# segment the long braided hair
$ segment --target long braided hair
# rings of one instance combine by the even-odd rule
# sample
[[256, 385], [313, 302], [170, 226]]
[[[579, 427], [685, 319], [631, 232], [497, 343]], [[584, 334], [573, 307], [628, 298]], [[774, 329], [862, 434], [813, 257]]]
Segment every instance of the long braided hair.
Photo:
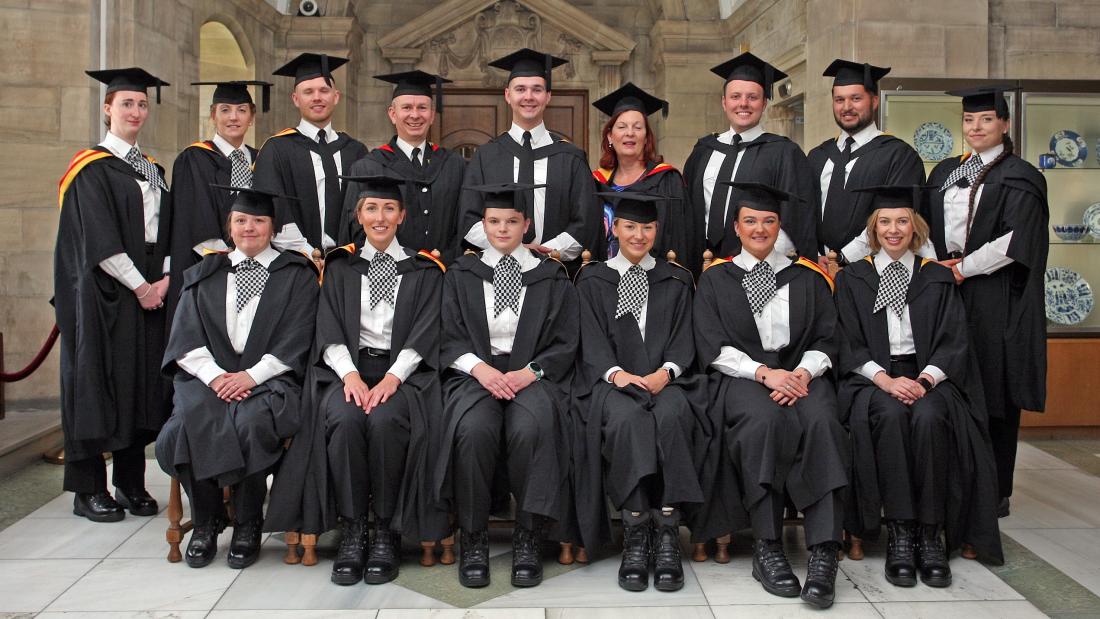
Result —
[[[981, 169], [974, 182], [970, 187], [968, 203], [968, 208], [966, 228], [966, 234], [964, 244], [964, 251], [969, 242], [970, 233], [976, 204], [977, 190], [983, 184], [986, 177], [990, 171], [1008, 157], [1013, 154], [1014, 149], [1014, 145], [1008, 133], [1003, 134], [1003, 142], [1004, 149], [993, 161], [986, 165]], [[976, 152], [971, 156], [978, 156]]]

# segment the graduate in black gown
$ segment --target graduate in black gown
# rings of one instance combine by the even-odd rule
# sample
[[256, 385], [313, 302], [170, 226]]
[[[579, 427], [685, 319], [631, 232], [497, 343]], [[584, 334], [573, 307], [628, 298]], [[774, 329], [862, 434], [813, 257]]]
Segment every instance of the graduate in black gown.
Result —
[[[428, 141], [428, 135], [436, 113], [443, 113], [443, 84], [451, 81], [422, 71], [375, 76], [375, 78], [395, 85], [387, 113], [397, 132], [388, 142], [374, 149], [364, 158], [354, 163], [351, 168], [352, 175], [389, 175], [410, 180], [402, 189], [405, 218], [398, 230], [398, 241], [404, 246], [431, 251], [438, 250], [441, 261], [448, 264], [461, 254], [461, 236], [458, 219], [459, 200], [466, 163], [460, 154]], [[349, 180], [344, 205], [344, 228], [340, 242], [364, 244], [363, 228], [355, 216], [359, 185]]]
[[996, 512], [997, 503], [996, 476], [981, 385], [968, 341], [965, 312], [951, 270], [915, 253], [926, 243], [928, 226], [916, 212], [924, 186], [866, 187], [875, 200], [865, 233], [875, 254], [847, 266], [837, 277], [837, 302], [841, 332], [838, 396], [852, 436], [854, 462], [852, 486], [855, 508], [846, 527], [859, 537], [877, 537], [883, 518], [888, 532], [885, 578], [896, 586], [915, 586], [918, 577], [929, 587], [947, 587], [952, 582], [948, 554], [968, 543], [979, 556], [999, 564], [1003, 562]]
[[[832, 373], [838, 342], [831, 280], [813, 260], [788, 258], [775, 249], [780, 227], [780, 201], [794, 199], [792, 195], [764, 185], [739, 183], [738, 201], [734, 203], [735, 231], [743, 246], [739, 255], [714, 261], [700, 278], [693, 316], [698, 360], [710, 375], [710, 405], [724, 425], [723, 465], [731, 471], [754, 536], [753, 576], [772, 594], [801, 599], [823, 609], [832, 605], [843, 514], [841, 493], [845, 489], [850, 456], [847, 436], [840, 422]], [[785, 494], [804, 515], [805, 542], [810, 551], [807, 580], [803, 588], [786, 559], [781, 539]], [[730, 515], [731, 530], [744, 523], [743, 512]]]
[[785, 203], [777, 247], [781, 256], [793, 252], [803, 256], [815, 256], [817, 249], [814, 208], [814, 179], [806, 158], [799, 146], [788, 138], [763, 131], [760, 124], [775, 83], [788, 76], [770, 64], [747, 52], [710, 70], [725, 80], [721, 102], [730, 126], [728, 131], [703, 137], [695, 145], [684, 166], [688, 200], [687, 255], [680, 260], [698, 277], [701, 271], [704, 250], [710, 249], [716, 258], [739, 253], [740, 244], [732, 226], [738, 191], [722, 182], [728, 181], [755, 182], [770, 185], [797, 196], [802, 199]]
[[503, 96], [512, 110], [512, 124], [508, 131], [480, 146], [467, 166], [460, 201], [459, 230], [468, 248], [484, 249], [489, 246], [482, 225], [483, 195], [467, 188], [474, 185], [507, 183], [538, 184], [538, 189], [530, 190], [522, 196], [524, 212], [532, 222], [522, 240], [525, 246], [544, 255], [556, 250], [561, 260], [573, 271], [579, 268], [581, 252], [587, 248], [596, 259], [601, 259], [599, 212], [584, 150], [551, 131], [544, 125], [544, 115], [551, 98], [551, 73], [553, 68], [565, 64], [565, 60], [525, 48], [488, 64], [510, 72]]
[[228, 238], [225, 226], [234, 195], [213, 185], [252, 187], [252, 164], [256, 158], [257, 150], [244, 142], [247, 131], [254, 123], [257, 107], [248, 89], [251, 84], [262, 90], [263, 112], [268, 110], [269, 83], [260, 81], [231, 81], [227, 82], [193, 82], [192, 85], [216, 85], [210, 107], [210, 119], [216, 131], [211, 139], [198, 141], [185, 148], [175, 159], [172, 172], [172, 191], [175, 206], [171, 230], [172, 275], [168, 303], [170, 309], [174, 306], [183, 283], [183, 271], [200, 261], [206, 251], [228, 251]]
[[280, 250], [292, 249], [318, 258], [337, 245], [340, 234], [346, 185], [338, 176], [349, 174], [352, 164], [365, 156], [368, 150], [362, 143], [333, 128], [331, 121], [341, 95], [330, 72], [347, 63], [347, 59], [323, 54], [303, 53], [275, 71], [273, 75], [294, 77], [293, 103], [301, 113], [301, 121], [297, 126], [276, 133], [263, 144], [254, 164], [254, 185], [272, 189], [297, 200], [278, 200], [277, 205], [280, 227], [273, 245]]
[[438, 457], [434, 492], [452, 503], [461, 532], [459, 578], [464, 587], [481, 587], [489, 584], [488, 527], [495, 475], [505, 477], [516, 504], [511, 583], [519, 587], [537, 586], [542, 580], [539, 541], [549, 522], [561, 519], [563, 488], [567, 486], [569, 454], [567, 441], [570, 389], [579, 337], [577, 296], [562, 263], [522, 247], [523, 235], [533, 223], [525, 216], [523, 196], [532, 186], [509, 183], [466, 188], [485, 193], [483, 232], [490, 246], [481, 253], [462, 256], [447, 271], [443, 291], [441, 360], [444, 406], [442, 443]]
[[942, 161], [930, 174], [928, 182], [942, 190], [931, 195], [925, 215], [938, 259], [953, 270], [963, 297], [974, 350], [979, 361], [987, 405], [1001, 500], [999, 514], [1007, 517], [1012, 489], [1021, 409], [1043, 412], [1046, 398], [1046, 331], [1044, 297], [1044, 275], [1047, 263], [1049, 210], [1045, 178], [1029, 163], [1014, 154], [1009, 135], [1009, 109], [1003, 93], [1006, 87], [982, 87], [949, 93], [963, 98], [963, 134], [972, 153]]
[[156, 455], [162, 469], [180, 481], [190, 500], [194, 529], [184, 557], [190, 567], [206, 567], [216, 556], [218, 535], [229, 521], [223, 506], [223, 488], [232, 488], [233, 534], [227, 555], [228, 566], [239, 570], [253, 564], [259, 556], [267, 475], [273, 473], [284, 452], [285, 441], [295, 435], [301, 423], [301, 392], [317, 308], [317, 274], [311, 261], [296, 252], [280, 253], [269, 244], [277, 229], [273, 193], [241, 187], [220, 186], [236, 193], [227, 224], [233, 251], [209, 254], [187, 272], [163, 364], [164, 373], [174, 378], [173, 413], [157, 438]]
[[[124, 507], [134, 515], [151, 516], [157, 514], [157, 503], [145, 490], [145, 446], [153, 440], [170, 411], [169, 387], [158, 371], [167, 333], [165, 302], [170, 281], [169, 232], [172, 206], [162, 168], [137, 145], [138, 135], [149, 115], [147, 88], [156, 88], [157, 102], [166, 83], [139, 68], [86, 72], [108, 86], [103, 108], [108, 131], [101, 144], [77, 153], [61, 180], [59, 190], [60, 215], [54, 262], [54, 302], [60, 339], [61, 413], [65, 453], [64, 490], [74, 492], [74, 513], [100, 523], [124, 519]], [[108, 492], [103, 452], [113, 452], [115, 497]]]
[[584, 547], [593, 549], [610, 538], [606, 496], [621, 514], [624, 528], [623, 555], [618, 575], [619, 586], [633, 592], [648, 588], [650, 557], [654, 564], [654, 587], [661, 591], [677, 591], [684, 585], [678, 532], [684, 505], [703, 503], [703, 496], [698, 479], [696, 456], [704, 452], [700, 444], [708, 433], [706, 380], [693, 373], [694, 351], [691, 315], [694, 282], [686, 268], [649, 254], [658, 235], [659, 196], [627, 192], [597, 195], [616, 201], [613, 230], [619, 242], [619, 254], [603, 263], [589, 263], [579, 272], [576, 284], [580, 300], [582, 341], [574, 393], [582, 418], [575, 479], [578, 489], [577, 505]]
[[[866, 222], [871, 210], [872, 196], [866, 193], [855, 193], [853, 189], [882, 185], [911, 185], [924, 183], [925, 175], [922, 160], [915, 150], [901, 139], [884, 133], [878, 129], [875, 123], [879, 107], [878, 81], [890, 72], [890, 68], [837, 59], [822, 74], [834, 78], [831, 89], [833, 117], [840, 131], [838, 137], [829, 139], [808, 152], [808, 160], [813, 172], [817, 212], [818, 254], [825, 258], [830, 250], [837, 252], [837, 260], [842, 265], [859, 260], [868, 254], [869, 242], [865, 234]], [[833, 173], [842, 166], [845, 174]]]
[[[651, 251], [654, 257], [666, 258], [669, 251], [675, 252], [677, 261], [684, 258], [686, 243], [686, 213], [685, 184], [682, 176], [676, 168], [666, 163], [656, 151], [656, 138], [647, 117], [661, 110], [667, 118], [668, 102], [653, 96], [629, 82], [622, 87], [592, 104], [609, 117], [601, 132], [601, 149], [600, 168], [593, 171], [597, 192], [613, 192], [626, 191], [664, 197], [658, 205], [657, 236]], [[614, 200], [604, 199], [598, 201], [602, 209], [602, 237], [604, 241], [604, 258], [612, 258], [617, 254], [619, 242], [613, 234]]]

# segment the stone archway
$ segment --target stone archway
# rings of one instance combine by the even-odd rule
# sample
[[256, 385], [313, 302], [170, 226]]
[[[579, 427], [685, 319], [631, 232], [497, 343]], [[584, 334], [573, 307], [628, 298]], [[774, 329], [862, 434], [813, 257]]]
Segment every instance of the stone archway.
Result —
[[[199, 30], [198, 63], [198, 81], [216, 81], [255, 80], [255, 64], [252, 51], [245, 38], [234, 33], [225, 21], [215, 18], [204, 22]], [[200, 139], [208, 138], [213, 135], [213, 126], [209, 116], [208, 104], [212, 97], [215, 87], [208, 85], [199, 86], [198, 125], [199, 133], [195, 138]], [[246, 136], [246, 143], [255, 143], [255, 127], [251, 127]], [[253, 96], [259, 105], [258, 93]]]

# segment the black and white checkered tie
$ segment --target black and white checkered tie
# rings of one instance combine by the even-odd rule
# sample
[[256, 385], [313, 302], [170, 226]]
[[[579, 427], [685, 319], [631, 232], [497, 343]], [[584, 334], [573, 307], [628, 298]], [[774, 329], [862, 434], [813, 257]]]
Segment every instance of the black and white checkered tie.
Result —
[[518, 316], [520, 312], [519, 301], [522, 285], [520, 265], [516, 259], [510, 255], [504, 255], [494, 268], [493, 277], [494, 299], [494, 317], [498, 316], [507, 309], [511, 309]]
[[269, 276], [268, 269], [252, 258], [247, 258], [236, 265], [235, 269], [236, 277], [236, 306], [237, 312], [241, 311], [253, 297], [261, 296]]
[[[942, 186], [940, 191], [945, 191], [949, 188], [958, 184], [960, 187], [965, 188], [973, 186], [983, 166], [981, 158], [976, 154], [972, 154], [966, 161], [952, 172]], [[959, 183], [963, 178], [967, 179], [965, 184]]]
[[154, 186], [158, 187], [162, 191], [167, 191], [167, 187], [164, 181], [159, 174], [155, 166], [144, 157], [141, 154], [137, 147], [132, 147], [125, 157], [126, 161], [140, 174], [149, 182]]
[[907, 268], [899, 261], [894, 261], [885, 268], [879, 285], [873, 310], [874, 314], [883, 308], [888, 306], [900, 320], [904, 310], [906, 294], [910, 278], [910, 274]]
[[246, 161], [244, 154], [240, 149], [233, 150], [229, 157], [231, 164], [231, 185], [235, 187], [252, 188], [252, 172]]
[[776, 295], [776, 282], [775, 273], [770, 264], [765, 260], [757, 263], [743, 279], [742, 284], [746, 292], [751, 310], [755, 315], [761, 315], [766, 304]]
[[626, 314], [631, 314], [640, 322], [642, 308], [645, 306], [648, 296], [649, 288], [648, 278], [644, 269], [639, 265], [635, 264], [630, 267], [622, 277], [618, 285], [618, 303], [615, 315], [616, 320]]
[[395, 291], [397, 280], [396, 262], [393, 257], [384, 252], [377, 252], [368, 267], [368, 280], [370, 284], [370, 306], [372, 310], [383, 300], [389, 303], [391, 307], [395, 307]]

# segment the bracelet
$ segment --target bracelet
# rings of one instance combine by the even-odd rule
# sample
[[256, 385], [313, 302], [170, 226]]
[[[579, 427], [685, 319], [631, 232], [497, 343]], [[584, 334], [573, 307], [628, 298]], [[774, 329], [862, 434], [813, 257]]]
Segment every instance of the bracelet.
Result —
[[614, 384], [614, 379], [621, 370], [616, 370], [608, 377], [608, 381], [609, 383]]
[[145, 293], [137, 297], [138, 300], [144, 299], [151, 292], [153, 288], [152, 284], [145, 282], [145, 283], [149, 285], [149, 287]]

